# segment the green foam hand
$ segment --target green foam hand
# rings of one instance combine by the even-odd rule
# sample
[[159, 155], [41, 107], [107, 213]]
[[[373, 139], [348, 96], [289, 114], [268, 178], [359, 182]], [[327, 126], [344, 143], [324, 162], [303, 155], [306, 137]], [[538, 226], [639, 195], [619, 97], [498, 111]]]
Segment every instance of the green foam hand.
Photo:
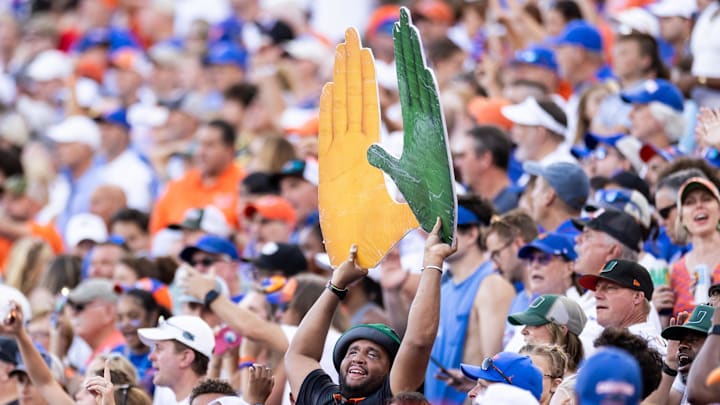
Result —
[[424, 231], [431, 232], [438, 216], [442, 221], [441, 237], [444, 243], [452, 244], [455, 232], [457, 203], [454, 187], [454, 178], [446, 130], [440, 105], [437, 87], [433, 73], [425, 64], [419, 34], [415, 26], [411, 23], [409, 11], [405, 8], [400, 8], [400, 22], [394, 24], [394, 40], [396, 65], [404, 131], [402, 155], [399, 159], [391, 155], [378, 144], [371, 145], [367, 152], [367, 157], [370, 164], [380, 169], [391, 177], [409, 205]]

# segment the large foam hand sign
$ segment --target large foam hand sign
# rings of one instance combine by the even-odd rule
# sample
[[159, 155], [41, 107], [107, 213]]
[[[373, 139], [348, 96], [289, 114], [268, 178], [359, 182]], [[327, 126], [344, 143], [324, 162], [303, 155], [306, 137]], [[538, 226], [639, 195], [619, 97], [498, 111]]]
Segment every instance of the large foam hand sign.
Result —
[[379, 103], [374, 61], [371, 51], [361, 47], [358, 32], [353, 28], [346, 30], [346, 42], [336, 47], [333, 82], [326, 84], [323, 89], [320, 101], [319, 140], [319, 203], [320, 221], [326, 248], [332, 264], [337, 267], [344, 261], [352, 244], [358, 244], [357, 262], [360, 267], [367, 268], [375, 266], [396, 243], [410, 230], [419, 227], [408, 205], [394, 202], [388, 194], [382, 172], [371, 166], [366, 159], [366, 152], [371, 144], [379, 141]]
[[437, 86], [432, 71], [425, 66], [418, 30], [411, 24], [409, 12], [405, 7], [400, 10], [400, 21], [394, 25], [394, 40], [399, 92], [402, 110], [404, 133], [404, 143], [401, 157], [397, 159], [389, 154], [380, 145], [372, 145], [368, 151], [368, 160], [372, 165], [381, 169], [391, 177], [407, 201], [424, 230], [430, 232], [439, 216], [442, 220], [442, 241], [449, 244], [453, 242], [456, 225], [456, 197], [454, 189], [454, 179], [443, 116], [439, 101]]

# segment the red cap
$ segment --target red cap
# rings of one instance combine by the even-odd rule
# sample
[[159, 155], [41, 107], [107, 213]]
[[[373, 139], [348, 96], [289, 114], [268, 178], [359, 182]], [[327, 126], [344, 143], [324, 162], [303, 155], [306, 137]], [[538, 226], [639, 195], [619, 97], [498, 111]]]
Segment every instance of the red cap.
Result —
[[451, 26], [454, 22], [454, 13], [451, 7], [446, 2], [438, 0], [423, 0], [416, 4], [413, 10], [416, 14], [419, 14], [433, 21], [443, 22]]
[[285, 221], [289, 226], [294, 226], [296, 219], [296, 212], [290, 203], [285, 199], [280, 196], [264, 196], [246, 206], [244, 214], [249, 219], [257, 213], [262, 217], [267, 219]]
[[477, 124], [482, 125], [486, 124], [495, 125], [505, 130], [509, 131], [512, 127], [513, 123], [503, 115], [501, 111], [502, 107], [512, 104], [507, 100], [496, 98], [474, 97], [476, 98], [471, 99], [467, 108], [468, 112], [475, 120]]

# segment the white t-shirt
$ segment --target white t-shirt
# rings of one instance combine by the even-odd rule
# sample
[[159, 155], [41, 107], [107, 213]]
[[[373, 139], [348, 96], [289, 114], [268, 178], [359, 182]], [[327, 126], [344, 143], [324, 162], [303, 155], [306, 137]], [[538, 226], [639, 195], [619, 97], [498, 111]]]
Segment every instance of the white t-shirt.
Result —
[[646, 321], [647, 322], [631, 325], [628, 329], [631, 333], [641, 337], [647, 340], [649, 347], [656, 349], [660, 353], [663, 358], [665, 358], [667, 354], [667, 342], [662, 337], [650, 320]]
[[160, 386], [156, 386], [153, 397], [153, 405], [170, 405], [174, 404], [179, 405], [190, 405], [189, 400], [189, 396], [181, 401], [177, 401], [175, 394], [169, 387]]
[[[329, 375], [333, 382], [337, 384], [339, 380], [338, 375], [333, 363], [333, 352], [335, 345], [341, 334], [337, 331], [333, 329], [330, 329], [326, 338], [320, 363], [322, 369]], [[285, 325], [280, 325], [289, 343], [291, 342], [298, 328], [297, 326]], [[286, 380], [283, 398], [283, 405], [290, 405], [289, 395], [291, 391], [289, 383]]]
[[152, 191], [153, 174], [151, 169], [147, 163], [143, 162], [137, 154], [129, 149], [127, 149], [117, 157], [103, 166], [103, 177], [107, 183], [117, 186], [123, 189], [126, 196], [128, 207], [137, 209], [144, 212], [149, 212], [152, 207], [153, 196]]

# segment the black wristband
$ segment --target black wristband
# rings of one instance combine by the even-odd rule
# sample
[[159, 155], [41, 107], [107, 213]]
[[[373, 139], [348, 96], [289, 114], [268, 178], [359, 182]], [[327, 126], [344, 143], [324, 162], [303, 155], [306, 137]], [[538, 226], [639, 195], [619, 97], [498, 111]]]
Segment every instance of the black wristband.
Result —
[[326, 288], [333, 293], [342, 301], [346, 296], [348, 292], [348, 288], [342, 289], [334, 285], [333, 285], [331, 281], [327, 281]]
[[669, 367], [667, 364], [668, 363], [663, 362], [662, 371], [664, 373], [672, 377], [676, 377], [678, 373], [678, 371]]
[[213, 302], [220, 296], [220, 292], [214, 289], [212, 290], [211, 290], [205, 295], [204, 300], [204, 306], [209, 310], [212, 303]]

